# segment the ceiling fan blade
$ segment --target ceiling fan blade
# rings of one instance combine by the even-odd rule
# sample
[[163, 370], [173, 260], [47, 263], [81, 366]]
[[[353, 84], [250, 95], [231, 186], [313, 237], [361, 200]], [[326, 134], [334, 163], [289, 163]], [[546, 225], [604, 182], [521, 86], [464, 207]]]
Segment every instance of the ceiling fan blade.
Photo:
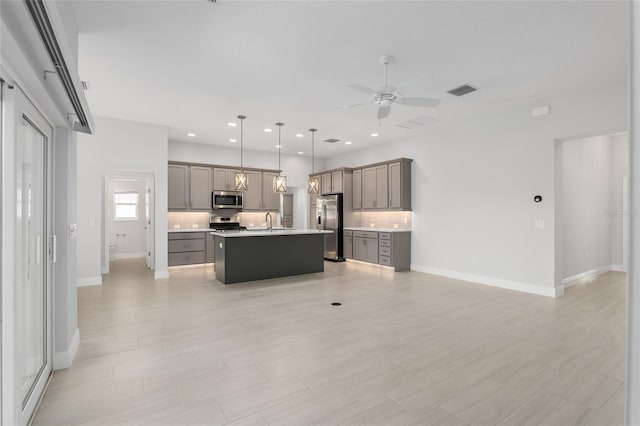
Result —
[[343, 109], [347, 109], [349, 108], [361, 106], [369, 104], [371, 102], [363, 102], [365, 103], [360, 103], [356, 104], [344, 105], [337, 108]]
[[381, 105], [378, 110], [377, 116], [379, 120], [380, 120], [387, 117], [389, 115], [391, 106], [388, 104], [386, 105]]
[[396, 99], [397, 103], [410, 106], [423, 107], [434, 107], [439, 105], [441, 101], [439, 99], [422, 97], [401, 97]]
[[349, 83], [351, 84], [347, 84], [347, 86], [357, 91], [367, 94], [372, 95], [376, 94], [376, 91], [370, 88], [361, 85], [356, 83]]

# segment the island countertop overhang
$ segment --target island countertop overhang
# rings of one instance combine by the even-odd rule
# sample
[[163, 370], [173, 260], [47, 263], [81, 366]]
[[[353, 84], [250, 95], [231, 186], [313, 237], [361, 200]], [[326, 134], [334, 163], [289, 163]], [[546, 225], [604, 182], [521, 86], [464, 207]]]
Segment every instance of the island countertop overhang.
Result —
[[226, 238], [249, 237], [279, 236], [299, 235], [322, 234], [330, 234], [334, 231], [322, 230], [302, 229], [300, 230], [279, 230], [267, 231], [269, 230], [261, 231], [244, 231], [222, 232], [211, 232], [212, 235], [221, 237]]

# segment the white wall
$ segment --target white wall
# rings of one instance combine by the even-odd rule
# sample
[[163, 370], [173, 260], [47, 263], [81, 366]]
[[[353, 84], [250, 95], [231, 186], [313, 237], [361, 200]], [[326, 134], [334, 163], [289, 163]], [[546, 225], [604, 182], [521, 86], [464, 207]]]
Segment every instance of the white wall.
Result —
[[593, 271], [607, 271], [615, 264], [622, 266], [622, 177], [627, 175], [626, 137], [605, 135], [562, 142], [562, 208], [564, 237], [564, 279], [570, 280]]
[[[137, 181], [110, 179], [108, 183], [108, 198], [110, 201], [107, 207], [108, 217], [108, 236], [109, 244], [113, 244], [116, 246], [113, 252], [115, 259], [135, 257], [145, 257], [146, 250], [145, 209], [145, 195], [147, 183], [143, 180]], [[114, 220], [114, 213], [113, 194], [116, 192], [134, 192], [138, 194], [138, 220]]]
[[[511, 107], [501, 113], [451, 125], [442, 124], [416, 137], [407, 130], [407, 138], [332, 158], [327, 161], [327, 167], [354, 166], [401, 157], [413, 158], [412, 173], [413, 232], [412, 237], [412, 269], [469, 279], [487, 284], [513, 288], [548, 295], [555, 295], [554, 174], [555, 140], [572, 136], [612, 132], [625, 129], [627, 125], [627, 85], [620, 83], [589, 90], [580, 94], [560, 96]], [[545, 104], [551, 105], [551, 115], [532, 119], [530, 108]], [[545, 229], [536, 229], [534, 224], [537, 219], [545, 220]], [[532, 197], [537, 194], [543, 195], [543, 203], [534, 203]]]
[[95, 135], [78, 134], [78, 242], [78, 279], [79, 285], [99, 284], [101, 277], [101, 261], [104, 244], [101, 231], [103, 220], [104, 181], [105, 175], [120, 172], [154, 173], [155, 179], [155, 273], [157, 278], [168, 276], [167, 269], [167, 161], [168, 127], [101, 117], [95, 117], [96, 130]]

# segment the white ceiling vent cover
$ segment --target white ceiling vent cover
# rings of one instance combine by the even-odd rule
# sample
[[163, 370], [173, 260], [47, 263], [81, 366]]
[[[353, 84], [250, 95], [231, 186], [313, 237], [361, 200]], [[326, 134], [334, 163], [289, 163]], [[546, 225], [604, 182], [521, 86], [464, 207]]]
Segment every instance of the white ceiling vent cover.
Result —
[[435, 119], [427, 116], [420, 116], [395, 124], [395, 126], [409, 130], [420, 128], [424, 127], [426, 125], [438, 122], [439, 121]]

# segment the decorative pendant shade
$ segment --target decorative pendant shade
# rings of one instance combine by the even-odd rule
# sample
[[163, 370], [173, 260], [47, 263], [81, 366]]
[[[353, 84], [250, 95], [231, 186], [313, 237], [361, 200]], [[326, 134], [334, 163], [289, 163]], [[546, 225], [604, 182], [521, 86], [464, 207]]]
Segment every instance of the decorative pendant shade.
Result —
[[240, 121], [240, 139], [241, 153], [240, 172], [235, 173], [234, 177], [235, 185], [235, 190], [244, 192], [248, 190], [248, 175], [244, 172], [243, 167], [243, 122], [246, 117], [247, 116], [241, 115], [237, 117]]
[[[308, 180], [308, 193], [313, 194], [318, 194], [320, 191], [320, 183], [318, 178], [314, 176], [310, 176]], [[312, 128], [308, 130], [312, 133], [312, 174], [315, 172], [314, 167], [314, 147], [315, 143], [314, 136], [317, 129]]]
[[280, 175], [281, 165], [280, 167], [281, 146], [282, 148], [281, 141], [281, 127], [285, 124], [283, 123], [279, 122], [274, 125], [278, 126], [278, 176], [275, 176], [273, 180], [273, 188], [274, 192], [279, 193], [287, 193], [287, 180], [286, 176]]

